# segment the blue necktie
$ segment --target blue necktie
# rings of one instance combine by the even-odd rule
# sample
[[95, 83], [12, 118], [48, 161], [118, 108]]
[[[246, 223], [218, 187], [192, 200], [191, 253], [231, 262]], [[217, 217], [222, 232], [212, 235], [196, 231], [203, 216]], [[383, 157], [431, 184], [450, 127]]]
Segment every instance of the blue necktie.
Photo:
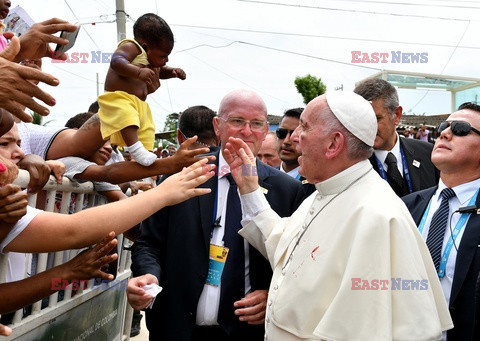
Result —
[[241, 226], [240, 222], [242, 217], [241, 206], [236, 184], [231, 174], [225, 176], [230, 184], [227, 199], [224, 239], [224, 246], [230, 248], [222, 276], [221, 283], [221, 293], [218, 320], [219, 323], [229, 335], [238, 318], [234, 314], [234, 310], [233, 303], [245, 296], [245, 268], [244, 239], [237, 233]]
[[436, 212], [433, 214], [428, 233], [426, 241], [427, 246], [429, 250], [435, 266], [437, 272], [439, 267], [441, 257], [441, 253], [445, 231], [446, 230], [449, 212], [449, 199], [455, 196], [455, 192], [450, 188], [446, 188], [441, 191], [442, 200], [440, 205]]

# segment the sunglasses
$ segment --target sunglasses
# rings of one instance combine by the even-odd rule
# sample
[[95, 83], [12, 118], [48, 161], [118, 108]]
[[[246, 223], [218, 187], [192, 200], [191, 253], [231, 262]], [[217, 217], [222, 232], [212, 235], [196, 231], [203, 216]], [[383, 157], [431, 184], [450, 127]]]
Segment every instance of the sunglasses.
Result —
[[440, 133], [449, 127], [454, 135], [459, 136], [465, 136], [469, 134], [471, 130], [479, 135], [480, 135], [480, 131], [475, 128], [471, 126], [471, 124], [465, 121], [445, 121], [441, 123], [440, 123], [437, 129], [438, 133]]
[[276, 136], [280, 139], [285, 139], [288, 134], [291, 136], [293, 134], [294, 130], [290, 130], [283, 128], [277, 128], [276, 132]]

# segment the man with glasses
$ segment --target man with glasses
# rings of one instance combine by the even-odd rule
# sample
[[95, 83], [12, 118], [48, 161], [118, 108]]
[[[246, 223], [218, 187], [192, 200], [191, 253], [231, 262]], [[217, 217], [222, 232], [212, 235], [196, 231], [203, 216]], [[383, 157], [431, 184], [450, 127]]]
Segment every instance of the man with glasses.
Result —
[[439, 178], [439, 172], [432, 163], [430, 158], [433, 145], [429, 143], [414, 139], [399, 138], [396, 128], [402, 118], [402, 108], [399, 104], [398, 94], [394, 86], [384, 80], [376, 78], [369, 78], [356, 85], [354, 92], [371, 102], [377, 118], [378, 129], [374, 145], [374, 154], [370, 158], [373, 167], [383, 179], [387, 181], [396, 194], [400, 197], [413, 192], [435, 186]]
[[296, 108], [285, 111], [285, 112], [279, 126], [276, 131], [277, 139], [277, 145], [278, 153], [282, 162], [280, 166], [281, 171], [298, 180], [300, 180], [301, 176], [298, 172], [299, 164], [298, 159], [301, 154], [296, 150], [297, 141], [292, 140], [291, 136], [293, 132], [299, 124], [300, 115], [303, 111], [303, 108]]
[[444, 336], [448, 341], [457, 340], [461, 341], [478, 340], [478, 335], [474, 336], [474, 330], [480, 323], [480, 316], [475, 311], [475, 289], [479, 284], [477, 280], [480, 270], [480, 149], [480, 106], [469, 102], [463, 104], [443, 122], [438, 127], [439, 136], [435, 143], [431, 157], [434, 164], [440, 171], [440, 179], [437, 186], [411, 194], [403, 198], [427, 244], [438, 273], [454, 325]]
[[[272, 272], [269, 262], [238, 235], [242, 210], [237, 189], [223, 155], [223, 150], [230, 136], [242, 139], [256, 156], [268, 131], [267, 110], [264, 101], [254, 92], [247, 90], [235, 90], [226, 95], [221, 102], [217, 116], [213, 118], [213, 127], [222, 147], [211, 149], [216, 158], [218, 177], [214, 177], [204, 185], [212, 189], [211, 193], [200, 200], [190, 200], [157, 212], [141, 224], [141, 232], [132, 249], [132, 270], [135, 277], [130, 280], [127, 292], [129, 303], [136, 309], [143, 309], [152, 303], [152, 296], [146, 294], [142, 286], [153, 282], [164, 288], [156, 298], [152, 308], [146, 310], [146, 320], [151, 340], [193, 341], [206, 339], [217, 341], [263, 341], [267, 294]], [[257, 167], [260, 185], [267, 200], [280, 216], [287, 216], [293, 213], [306, 195], [300, 183], [279, 171], [258, 161]], [[189, 132], [182, 127], [182, 132], [188, 136]], [[252, 171], [245, 168], [245, 175]]]

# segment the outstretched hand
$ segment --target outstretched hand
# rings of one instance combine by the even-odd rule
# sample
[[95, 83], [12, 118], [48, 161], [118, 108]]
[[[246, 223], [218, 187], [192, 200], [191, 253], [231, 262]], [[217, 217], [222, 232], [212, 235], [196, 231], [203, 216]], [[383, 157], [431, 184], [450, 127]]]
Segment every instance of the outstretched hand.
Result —
[[211, 164], [207, 164], [208, 159], [201, 159], [192, 165], [169, 177], [158, 186], [157, 187], [165, 201], [166, 206], [177, 204], [193, 197], [203, 195], [211, 192], [211, 188], [196, 188], [215, 175], [214, 168], [215, 170], [215, 165]]
[[48, 105], [55, 105], [55, 99], [31, 82], [42, 82], [54, 86], [58, 85], [60, 81], [53, 76], [33, 68], [17, 64], [12, 61], [16, 60], [20, 50], [20, 42], [18, 38], [14, 36], [5, 50], [0, 53], [0, 68], [2, 71], [0, 75], [0, 106], [24, 122], [32, 122], [32, 117], [24, 111], [24, 106], [44, 116], [49, 114], [49, 110], [45, 107], [37, 103], [33, 98], [38, 98]]
[[[48, 20], [35, 24], [26, 32], [20, 37], [21, 46], [18, 54], [15, 59], [16, 62], [26, 59], [40, 59], [44, 57], [54, 57], [54, 53], [49, 44], [57, 44], [64, 45], [68, 44], [68, 40], [54, 35], [56, 33], [62, 31], [74, 32], [78, 27], [58, 18], [53, 18]], [[64, 60], [68, 57], [64, 54], [61, 56], [55, 56], [55, 58]]]
[[103, 280], [113, 280], [114, 276], [101, 270], [108, 264], [117, 259], [118, 255], [116, 253], [110, 254], [109, 253], [117, 244], [114, 232], [110, 232], [104, 239], [93, 248], [83, 251], [71, 260], [64, 264], [66, 269], [69, 273], [69, 275], [65, 277], [71, 280], [85, 280], [94, 278], [96, 279], [100, 278]]
[[241, 194], [246, 194], [254, 191], [259, 187], [255, 157], [246, 143], [242, 140], [238, 138], [230, 137], [225, 147], [223, 155], [227, 163], [229, 164], [231, 173], [236, 183]]
[[[187, 167], [198, 161], [199, 159], [198, 155], [203, 154], [209, 153], [210, 149], [206, 147], [205, 148], [189, 149], [196, 142], [198, 138], [197, 136], [192, 136], [194, 137], [189, 138], [181, 144], [179, 148], [171, 158], [174, 160], [175, 168], [172, 172], [173, 173], [181, 171], [185, 167]], [[214, 161], [216, 157], [212, 156], [203, 156], [210, 161]]]

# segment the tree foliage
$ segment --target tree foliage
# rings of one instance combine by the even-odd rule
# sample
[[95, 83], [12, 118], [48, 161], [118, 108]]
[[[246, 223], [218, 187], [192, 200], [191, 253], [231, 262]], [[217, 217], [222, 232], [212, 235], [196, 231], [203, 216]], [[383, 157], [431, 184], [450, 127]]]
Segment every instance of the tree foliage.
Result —
[[325, 84], [321, 80], [321, 78], [318, 78], [309, 74], [303, 77], [296, 77], [294, 82], [298, 93], [302, 95], [305, 106], [313, 99], [320, 95], [324, 94], [327, 88]]
[[169, 131], [173, 131], [170, 135], [166, 140], [174, 144], [176, 144], [176, 131], [178, 123], [179, 115], [181, 114], [177, 113], [170, 113], [165, 120], [164, 129], [165, 132]]
[[48, 122], [43, 122], [43, 118], [45, 117], [35, 112], [31, 111], [30, 114], [32, 117], [32, 123], [35, 124], [39, 125], [46, 126], [51, 122], [54, 121], [53, 119], [51, 120], [46, 121]]

